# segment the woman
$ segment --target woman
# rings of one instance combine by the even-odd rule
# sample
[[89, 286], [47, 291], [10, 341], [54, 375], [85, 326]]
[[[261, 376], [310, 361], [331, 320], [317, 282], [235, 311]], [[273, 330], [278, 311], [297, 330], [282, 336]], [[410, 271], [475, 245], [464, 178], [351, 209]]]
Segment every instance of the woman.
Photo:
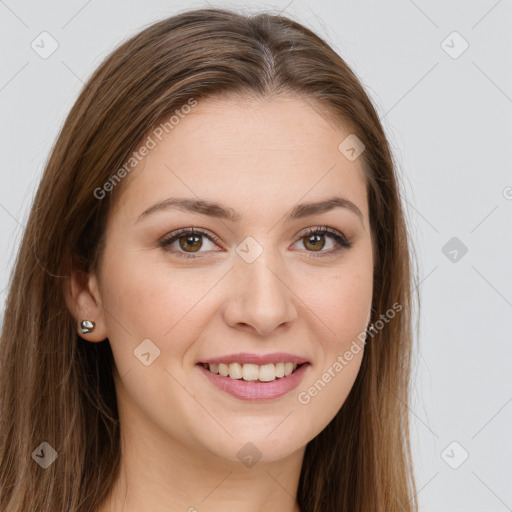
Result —
[[77, 511], [244, 510], [385, 512], [416, 510], [407, 410], [411, 354], [412, 275], [406, 225], [390, 149], [375, 110], [354, 73], [324, 41], [303, 26], [283, 16], [264, 14], [249, 16], [221, 9], [197, 9], [176, 15], [148, 27], [115, 50], [90, 78], [67, 118], [47, 164], [29, 218], [11, 280], [1, 341], [1, 511]]

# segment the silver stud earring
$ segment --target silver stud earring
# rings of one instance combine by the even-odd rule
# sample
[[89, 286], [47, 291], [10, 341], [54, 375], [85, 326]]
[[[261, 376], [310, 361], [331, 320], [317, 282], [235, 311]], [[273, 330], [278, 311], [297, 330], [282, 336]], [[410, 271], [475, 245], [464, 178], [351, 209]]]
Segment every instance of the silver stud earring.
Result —
[[93, 321], [87, 320], [83, 320], [80, 325], [82, 334], [87, 334], [93, 331], [95, 327], [95, 323]]

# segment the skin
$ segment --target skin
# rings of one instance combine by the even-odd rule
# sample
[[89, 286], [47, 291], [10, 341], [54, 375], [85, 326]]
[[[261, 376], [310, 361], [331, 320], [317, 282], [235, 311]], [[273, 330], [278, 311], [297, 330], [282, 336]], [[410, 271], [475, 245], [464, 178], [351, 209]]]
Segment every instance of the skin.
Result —
[[[116, 363], [115, 379], [121, 425], [122, 448], [121, 477], [101, 512], [136, 511], [299, 511], [295, 498], [306, 444], [323, 430], [343, 405], [360, 368], [363, 349], [306, 405], [299, 402], [296, 395], [312, 386], [368, 325], [372, 298], [373, 262], [366, 189], [360, 158], [350, 162], [337, 147], [350, 132], [330, 125], [309, 102], [289, 95], [270, 99], [203, 99], [149, 154], [118, 188], [107, 222], [105, 251], [97, 271], [84, 277], [74, 271], [67, 294], [68, 305], [78, 321], [88, 319], [96, 321], [96, 330], [82, 338], [94, 342], [109, 339]], [[277, 399], [260, 402], [242, 401], [215, 388], [194, 365], [203, 359], [240, 352], [287, 352], [306, 357], [311, 364], [298, 388]], [[202, 198], [217, 201], [239, 212], [242, 218], [238, 223], [174, 209], [160, 210], [137, 221], [142, 211], [169, 197]], [[337, 194], [353, 202], [362, 213], [362, 220], [347, 208], [339, 208], [286, 223], [283, 218], [297, 203], [322, 200]], [[187, 254], [177, 241], [163, 249], [158, 243], [165, 235], [190, 226], [218, 236], [220, 243], [201, 237], [199, 252], [187, 251], [198, 259], [179, 258], [171, 249]], [[325, 246], [316, 252], [301, 231], [326, 225], [346, 235], [353, 247], [328, 254], [338, 243], [328, 235], [319, 235]], [[134, 357], [134, 349], [148, 337], [161, 353], [148, 367]], [[250, 235], [264, 250], [250, 265], [234, 250]], [[261, 459], [250, 468], [242, 464], [236, 453], [250, 441], [261, 453]]]

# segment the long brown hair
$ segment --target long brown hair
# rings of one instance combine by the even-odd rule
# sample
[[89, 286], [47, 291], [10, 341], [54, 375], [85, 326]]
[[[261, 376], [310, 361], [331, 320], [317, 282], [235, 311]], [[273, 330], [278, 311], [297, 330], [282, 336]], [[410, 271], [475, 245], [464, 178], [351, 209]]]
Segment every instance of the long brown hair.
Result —
[[[112, 367], [114, 362], [109, 343], [86, 343], [76, 332], [76, 321], [66, 306], [63, 289], [71, 264], [94, 271], [101, 253], [105, 222], [109, 211], [111, 195], [99, 201], [93, 192], [106, 183], [159, 122], [189, 100], [216, 95], [239, 94], [264, 97], [284, 93], [295, 94], [318, 106], [329, 119], [356, 135], [366, 147], [361, 156], [367, 180], [368, 200], [375, 257], [372, 317], [374, 321], [396, 304], [401, 311], [368, 341], [357, 379], [344, 405], [331, 423], [306, 446], [297, 499], [302, 512], [337, 511], [366, 512], [416, 512], [407, 409], [412, 356], [413, 262], [397, 173], [384, 131], [371, 102], [355, 74], [326, 42], [302, 25], [286, 17], [269, 13], [249, 14], [214, 8], [189, 10], [151, 25], [116, 49], [91, 76], [69, 114], [51, 152], [32, 207], [11, 278], [0, 345], [0, 509], [6, 512], [49, 511], [94, 512], [104, 501], [118, 475], [120, 464], [120, 429]], [[44, 441], [54, 448], [59, 458], [44, 470], [36, 463], [33, 453]]]

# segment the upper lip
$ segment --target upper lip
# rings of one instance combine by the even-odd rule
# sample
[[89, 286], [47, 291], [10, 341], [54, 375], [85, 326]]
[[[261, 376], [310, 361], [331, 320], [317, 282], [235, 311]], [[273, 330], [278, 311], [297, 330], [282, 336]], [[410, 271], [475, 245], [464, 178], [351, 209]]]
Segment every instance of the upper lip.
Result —
[[264, 365], [266, 364], [282, 362], [284, 363], [289, 362], [300, 364], [308, 362], [306, 358], [292, 354], [279, 352], [281, 353], [258, 354], [254, 353], [240, 353], [217, 357], [209, 358], [201, 361], [197, 364], [218, 364], [222, 363], [227, 364], [231, 363], [250, 364]]

